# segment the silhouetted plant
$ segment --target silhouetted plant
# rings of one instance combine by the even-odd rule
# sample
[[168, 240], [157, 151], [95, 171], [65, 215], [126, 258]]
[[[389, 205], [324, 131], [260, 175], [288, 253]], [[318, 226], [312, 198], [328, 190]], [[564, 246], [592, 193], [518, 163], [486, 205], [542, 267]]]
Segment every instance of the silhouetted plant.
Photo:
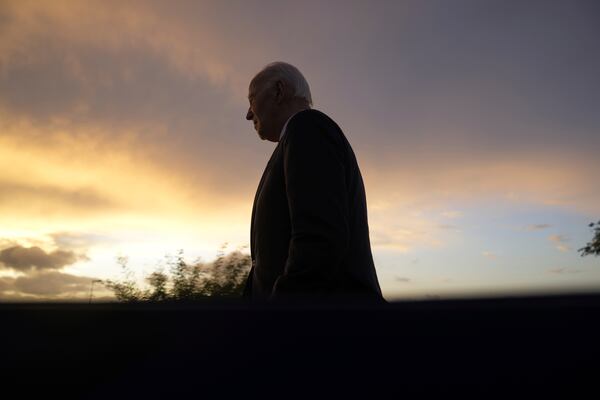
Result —
[[204, 282], [205, 293], [210, 296], [241, 296], [247, 275], [251, 265], [251, 257], [238, 250], [225, 255], [224, 251], [227, 244], [224, 244], [219, 251], [216, 260], [207, 268], [208, 278]]
[[581, 256], [593, 255], [598, 256], [600, 255], [600, 221], [595, 223], [591, 222], [588, 227], [593, 228], [594, 235], [591, 241], [587, 243], [584, 247], [578, 250], [581, 254]]
[[140, 290], [133, 279], [133, 273], [127, 265], [127, 257], [119, 257], [118, 261], [121, 265], [125, 279], [121, 281], [111, 280], [106, 280], [102, 283], [114, 293], [118, 301], [124, 302], [147, 301], [190, 301], [203, 299], [209, 297], [238, 297], [242, 295], [246, 277], [251, 265], [251, 257], [247, 254], [242, 253], [240, 248], [225, 255], [226, 242], [220, 249], [215, 260], [209, 263], [197, 262], [190, 264], [185, 262], [181, 249], [174, 258], [167, 256], [169, 268], [169, 273], [165, 273], [161, 268], [145, 277], [145, 281], [150, 285], [150, 289]]
[[174, 262], [171, 262], [172, 286], [171, 295], [170, 297], [175, 300], [191, 300], [199, 296], [199, 286], [200, 270], [198, 265], [188, 265], [183, 258], [183, 251], [180, 250]]
[[151, 301], [157, 301], [166, 300], [168, 297], [167, 285], [170, 278], [163, 272], [159, 270], [151, 273], [146, 279], [152, 288], [144, 297], [145, 298]]
[[108, 280], [103, 280], [102, 284], [113, 292], [118, 301], [125, 302], [133, 302], [142, 300], [144, 296], [143, 292], [138, 288], [133, 278], [133, 273], [128, 266], [128, 258], [124, 256], [119, 256], [116, 261], [121, 267], [124, 278], [122, 281]]

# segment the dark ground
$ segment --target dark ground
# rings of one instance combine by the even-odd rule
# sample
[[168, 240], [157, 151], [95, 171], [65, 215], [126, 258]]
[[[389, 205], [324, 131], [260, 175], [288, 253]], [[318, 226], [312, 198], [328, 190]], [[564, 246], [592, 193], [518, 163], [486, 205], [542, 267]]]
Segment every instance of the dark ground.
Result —
[[[545, 398], [549, 395], [565, 398], [600, 398], [600, 295], [409, 302], [392, 303], [385, 306], [288, 306], [252, 307], [234, 302], [190, 305], [138, 304], [0, 304], [2, 351], [0, 365], [1, 398], [25, 398], [34, 393], [61, 398], [229, 398], [241, 396], [248, 398], [342, 398], [359, 396], [365, 398], [416, 398], [411, 393], [489, 397], [510, 397]], [[4, 396], [11, 390], [16, 390], [16, 396]]]

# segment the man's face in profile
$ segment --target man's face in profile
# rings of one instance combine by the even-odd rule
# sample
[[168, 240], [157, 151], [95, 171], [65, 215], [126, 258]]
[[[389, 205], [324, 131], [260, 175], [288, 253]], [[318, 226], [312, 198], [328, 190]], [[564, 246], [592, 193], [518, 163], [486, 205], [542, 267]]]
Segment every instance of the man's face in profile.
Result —
[[274, 134], [272, 124], [273, 120], [272, 115], [273, 100], [271, 94], [265, 84], [261, 82], [252, 81], [250, 85], [248, 98], [250, 105], [246, 117], [247, 120], [252, 120], [254, 124], [255, 129], [262, 140], [272, 140], [270, 139]]

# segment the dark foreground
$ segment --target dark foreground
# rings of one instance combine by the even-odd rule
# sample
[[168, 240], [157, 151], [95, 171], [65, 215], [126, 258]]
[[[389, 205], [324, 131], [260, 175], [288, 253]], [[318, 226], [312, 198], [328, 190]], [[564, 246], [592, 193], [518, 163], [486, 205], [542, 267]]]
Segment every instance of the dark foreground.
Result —
[[[256, 307], [235, 303], [184, 305], [58, 304], [0, 304], [2, 353], [0, 374], [2, 398], [25, 398], [34, 393], [60, 398], [229, 398], [240, 396], [251, 398], [344, 398], [350, 396], [368, 398], [398, 398], [413, 392], [508, 397], [559, 395], [564, 398], [580, 398], [579, 394], [587, 394], [586, 398], [600, 398], [600, 295], [393, 303], [386, 306]], [[17, 390], [16, 395], [7, 396], [8, 390]]]

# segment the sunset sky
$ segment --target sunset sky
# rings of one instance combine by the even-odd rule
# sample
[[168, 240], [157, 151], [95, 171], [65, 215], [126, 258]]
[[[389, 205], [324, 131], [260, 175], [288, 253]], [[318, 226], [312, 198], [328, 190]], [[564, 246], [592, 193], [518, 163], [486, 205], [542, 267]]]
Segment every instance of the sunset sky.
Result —
[[[325, 112], [342, 127], [356, 154], [366, 187], [372, 248], [383, 293], [388, 300], [398, 299], [589, 290], [600, 291], [600, 258], [581, 257], [577, 251], [593, 236], [587, 224], [600, 218], [600, 3], [593, 1], [159, 1], [44, 1], [0, 0], [0, 300], [86, 298], [92, 279], [120, 278], [117, 256], [127, 256], [140, 281], [169, 255], [183, 248], [186, 259], [211, 261], [224, 241], [232, 249], [249, 245], [251, 207], [258, 181], [276, 144], [260, 140], [246, 116], [248, 81], [267, 63], [281, 59], [297, 66], [309, 81], [315, 108]], [[109, 294], [97, 287], [99, 297]]]

